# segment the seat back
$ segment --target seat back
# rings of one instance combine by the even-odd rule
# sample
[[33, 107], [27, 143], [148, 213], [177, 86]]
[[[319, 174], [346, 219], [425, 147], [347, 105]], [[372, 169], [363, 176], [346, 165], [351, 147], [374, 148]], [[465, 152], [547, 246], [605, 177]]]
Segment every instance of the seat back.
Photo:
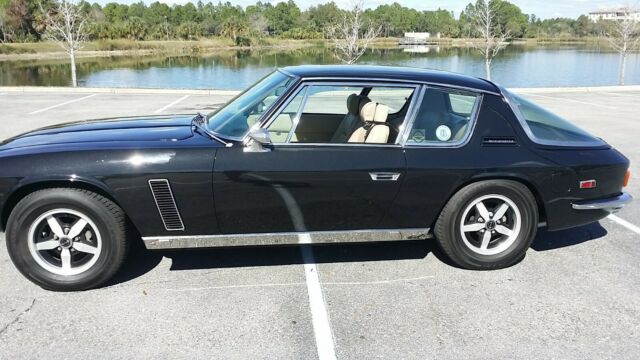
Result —
[[348, 112], [339, 125], [331, 139], [331, 143], [346, 143], [352, 133], [363, 124], [360, 115], [359, 117], [360, 110], [365, 104], [372, 101], [367, 97], [361, 96], [354, 93], [347, 98], [347, 108]]
[[360, 116], [364, 124], [354, 131], [351, 135], [348, 142], [351, 143], [371, 143], [386, 144], [389, 139], [390, 130], [388, 124], [386, 124], [389, 112], [389, 108], [385, 105], [373, 102], [369, 102], [363, 106], [360, 112]]

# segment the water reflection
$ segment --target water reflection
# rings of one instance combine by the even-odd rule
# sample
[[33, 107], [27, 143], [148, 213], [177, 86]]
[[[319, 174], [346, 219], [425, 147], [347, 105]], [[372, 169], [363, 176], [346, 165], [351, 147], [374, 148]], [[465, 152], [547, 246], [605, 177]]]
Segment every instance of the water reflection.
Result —
[[[205, 55], [122, 57], [84, 58], [79, 60], [78, 70], [80, 86], [117, 87], [242, 89], [277, 67], [304, 64], [334, 64], [336, 60], [328, 48], [306, 48], [291, 50], [225, 51]], [[613, 85], [617, 83], [618, 55], [597, 46], [556, 45], [548, 46], [511, 45], [493, 63], [493, 79], [507, 86], [572, 86]], [[459, 72], [481, 77], [485, 71], [482, 59], [473, 49], [441, 46], [421, 46], [416, 48], [392, 49], [371, 49], [363, 57], [359, 63], [410, 66]], [[65, 59], [54, 60], [5, 61], [0, 63], [0, 85], [68, 86], [71, 72]], [[640, 54], [633, 54], [628, 58], [627, 84], [640, 84]]]

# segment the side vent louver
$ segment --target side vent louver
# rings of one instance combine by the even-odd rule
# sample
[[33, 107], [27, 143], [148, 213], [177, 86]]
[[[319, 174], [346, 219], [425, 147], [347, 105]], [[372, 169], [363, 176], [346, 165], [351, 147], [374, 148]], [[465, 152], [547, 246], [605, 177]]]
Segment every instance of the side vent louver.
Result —
[[483, 146], [516, 146], [517, 142], [515, 138], [513, 137], [484, 137], [483, 140]]
[[177, 231], [184, 230], [184, 226], [179, 212], [168, 180], [166, 179], [149, 179], [149, 185], [166, 230], [171, 231]]

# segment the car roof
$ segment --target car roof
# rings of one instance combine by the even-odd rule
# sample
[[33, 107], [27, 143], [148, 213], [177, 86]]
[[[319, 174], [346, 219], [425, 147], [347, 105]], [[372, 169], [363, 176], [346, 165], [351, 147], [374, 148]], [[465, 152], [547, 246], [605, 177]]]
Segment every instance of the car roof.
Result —
[[391, 80], [412, 81], [446, 85], [496, 93], [500, 92], [499, 88], [494, 84], [489, 81], [482, 79], [465, 75], [444, 71], [407, 67], [383, 66], [361, 65], [303, 65], [280, 68], [282, 71], [303, 78], [335, 78]]

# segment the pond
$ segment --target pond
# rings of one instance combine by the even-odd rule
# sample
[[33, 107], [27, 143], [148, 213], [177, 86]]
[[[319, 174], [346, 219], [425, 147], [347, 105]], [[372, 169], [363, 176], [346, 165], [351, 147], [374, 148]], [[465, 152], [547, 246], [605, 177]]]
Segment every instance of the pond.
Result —
[[[242, 89], [277, 67], [304, 64], [332, 64], [337, 62], [330, 49], [318, 47], [281, 50], [225, 51], [207, 55], [171, 56], [166, 55], [87, 58], [79, 59], [78, 70], [79, 85], [89, 87], [115, 87], [217, 89]], [[566, 45], [535, 46], [511, 45], [494, 60], [492, 68], [493, 80], [509, 87], [540, 87], [617, 85], [619, 56], [605, 47]], [[472, 49], [455, 47], [430, 46], [405, 49], [371, 49], [360, 59], [359, 64], [370, 64], [408, 66], [457, 72], [480, 77], [484, 76], [484, 65], [482, 57]], [[27, 85], [50, 86], [67, 86], [70, 82], [70, 72], [67, 60], [55, 60], [0, 61], [0, 85], [21, 86]], [[627, 58], [626, 84], [640, 84], [640, 54], [636, 53]]]

